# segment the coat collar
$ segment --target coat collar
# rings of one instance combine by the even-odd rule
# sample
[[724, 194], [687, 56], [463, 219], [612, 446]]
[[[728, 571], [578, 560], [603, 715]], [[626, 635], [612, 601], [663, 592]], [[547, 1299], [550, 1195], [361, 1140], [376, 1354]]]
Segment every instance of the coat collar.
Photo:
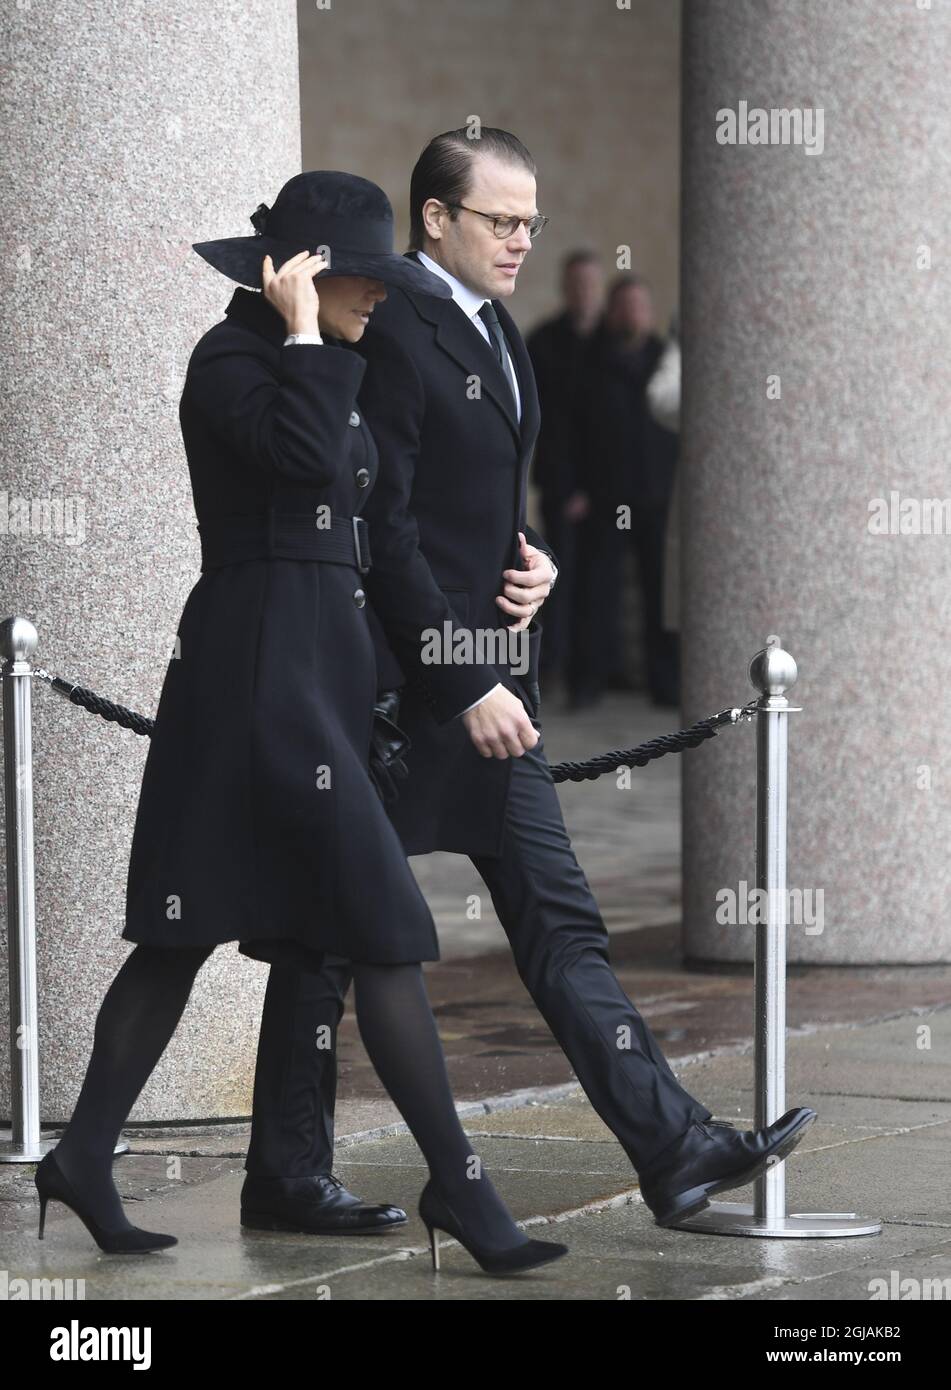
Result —
[[228, 318], [241, 323], [261, 335], [276, 346], [280, 347], [287, 335], [287, 330], [284, 320], [280, 314], [265, 298], [262, 292], [256, 292], [240, 286], [235, 292], [225, 311]]
[[454, 299], [440, 299], [411, 291], [404, 291], [421, 318], [434, 326], [437, 345], [462, 367], [467, 376], [477, 375], [487, 393], [504, 414], [515, 437], [523, 447], [534, 439], [539, 425], [538, 399], [530, 360], [523, 340], [502, 301], [492, 300], [506, 337], [518, 380], [522, 409], [521, 426], [518, 420], [510, 387], [493, 350]]

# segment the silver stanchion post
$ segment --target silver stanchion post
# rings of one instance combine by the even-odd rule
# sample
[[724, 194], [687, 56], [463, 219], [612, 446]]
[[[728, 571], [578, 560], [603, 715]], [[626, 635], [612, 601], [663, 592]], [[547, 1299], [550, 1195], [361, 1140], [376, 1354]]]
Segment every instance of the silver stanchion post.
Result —
[[0, 644], [4, 747], [11, 1084], [11, 1140], [0, 1142], [0, 1162], [37, 1162], [53, 1143], [40, 1138], [37, 987], [36, 982], [31, 705], [31, 667], [29, 659], [37, 645], [37, 630], [26, 618], [12, 617], [0, 623]]
[[[774, 1122], [785, 1110], [785, 975], [787, 912], [786, 873], [787, 751], [788, 714], [795, 711], [783, 692], [794, 684], [798, 675], [795, 660], [780, 647], [778, 638], [768, 638], [765, 649], [755, 656], [750, 667], [750, 681], [762, 694], [758, 702], [757, 745], [757, 793], [755, 867], [756, 889], [766, 892], [766, 920], [757, 922], [754, 958], [754, 1063], [755, 1085], [754, 1127], [758, 1129]], [[785, 1167], [780, 1162], [754, 1183], [754, 1208], [756, 1216], [772, 1223], [785, 1214]]]
[[[0, 622], [0, 677], [3, 717], [11, 1073], [11, 1139], [0, 1139], [0, 1163], [36, 1163], [55, 1145], [56, 1140], [40, 1138], [38, 1017], [36, 962], [32, 765], [31, 679], [34, 673], [30, 660], [38, 642], [37, 630], [29, 620], [15, 615]], [[129, 1144], [120, 1138], [114, 1153], [128, 1152]]]
[[[755, 875], [757, 889], [765, 890], [766, 918], [757, 922], [754, 963], [754, 1039], [755, 1099], [754, 1126], [758, 1129], [775, 1121], [785, 1111], [786, 943], [788, 897], [786, 876], [787, 814], [787, 736], [789, 715], [801, 709], [790, 705], [785, 693], [796, 681], [798, 673], [794, 658], [782, 648], [779, 637], [771, 636], [750, 663], [750, 681], [761, 693], [754, 710], [757, 718], [757, 811]], [[754, 1204], [715, 1202], [677, 1228], [710, 1233], [768, 1237], [838, 1237], [879, 1234], [882, 1223], [858, 1217], [856, 1213], [785, 1213], [785, 1165], [780, 1161], [754, 1182]]]

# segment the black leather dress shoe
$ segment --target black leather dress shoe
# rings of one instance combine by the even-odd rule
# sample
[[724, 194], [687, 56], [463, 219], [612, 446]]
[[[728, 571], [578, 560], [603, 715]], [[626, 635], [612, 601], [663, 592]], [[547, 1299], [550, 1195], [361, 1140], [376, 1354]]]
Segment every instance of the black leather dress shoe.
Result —
[[243, 1227], [260, 1230], [340, 1235], [378, 1233], [407, 1223], [406, 1212], [391, 1204], [366, 1204], [346, 1189], [340, 1180], [330, 1174], [287, 1178], [247, 1175], [241, 1192], [241, 1223]]
[[740, 1131], [726, 1121], [695, 1121], [687, 1131], [664, 1150], [638, 1178], [642, 1195], [659, 1226], [675, 1225], [707, 1207], [712, 1195], [750, 1183], [774, 1163], [782, 1161], [796, 1146], [817, 1117], [817, 1113], [807, 1106], [790, 1110], [769, 1126], [757, 1131]]

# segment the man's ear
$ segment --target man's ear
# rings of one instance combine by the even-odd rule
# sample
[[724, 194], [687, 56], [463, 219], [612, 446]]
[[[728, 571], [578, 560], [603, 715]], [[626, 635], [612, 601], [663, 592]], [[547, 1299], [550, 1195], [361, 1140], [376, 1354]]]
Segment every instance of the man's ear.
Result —
[[428, 236], [433, 240], [440, 240], [443, 235], [443, 229], [445, 222], [449, 215], [448, 210], [444, 204], [431, 197], [424, 204], [422, 210], [422, 221]]

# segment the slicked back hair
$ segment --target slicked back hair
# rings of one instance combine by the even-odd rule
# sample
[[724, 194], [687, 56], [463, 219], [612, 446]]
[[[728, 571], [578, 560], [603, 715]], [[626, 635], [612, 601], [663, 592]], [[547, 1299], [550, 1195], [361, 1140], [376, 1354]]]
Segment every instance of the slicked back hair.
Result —
[[[425, 234], [422, 210], [427, 200], [432, 199], [447, 203], [464, 202], [470, 186], [473, 160], [479, 154], [489, 155], [507, 163], [521, 166], [534, 176], [537, 172], [535, 162], [525, 145], [514, 135], [500, 128], [483, 127], [478, 138], [471, 136], [467, 126], [435, 136], [424, 149], [412, 171], [410, 189], [410, 209], [411, 221], [409, 250], [422, 250]], [[451, 208], [450, 215], [454, 221], [459, 213]]]

